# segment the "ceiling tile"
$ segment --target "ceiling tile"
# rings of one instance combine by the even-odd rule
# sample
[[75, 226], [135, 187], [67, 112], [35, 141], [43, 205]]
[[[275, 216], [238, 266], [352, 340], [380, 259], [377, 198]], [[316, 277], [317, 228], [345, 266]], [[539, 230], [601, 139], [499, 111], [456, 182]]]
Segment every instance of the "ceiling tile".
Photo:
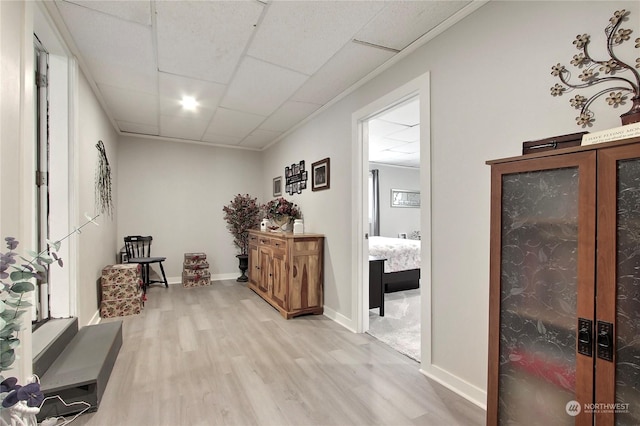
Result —
[[374, 137], [383, 138], [389, 135], [406, 129], [408, 127], [406, 126], [386, 121], [379, 119], [373, 119], [368, 122], [368, 128], [369, 138]]
[[332, 58], [293, 95], [292, 99], [297, 101], [314, 103], [323, 105], [338, 95], [392, 57], [395, 53], [355, 43], [349, 43]]
[[417, 154], [419, 157], [420, 149], [420, 143], [418, 142], [410, 142], [408, 143], [404, 143], [395, 147], [389, 149], [389, 151], [410, 154]]
[[138, 23], [149, 26], [151, 25], [151, 6], [149, 0], [125, 1], [106, 1], [92, 0], [88, 1], [78, 0], [65, 0], [65, 2], [72, 3], [90, 9], [108, 14], [118, 18]]
[[385, 8], [359, 32], [355, 35], [354, 39], [399, 50], [403, 49], [469, 3], [469, 1], [457, 1], [448, 0], [444, 1], [415, 1], [387, 2]]
[[208, 125], [208, 121], [184, 117], [164, 116], [163, 114], [160, 118], [160, 136], [183, 139], [200, 140], [204, 133]]
[[410, 127], [400, 131], [390, 134], [387, 137], [390, 139], [398, 140], [408, 142], [415, 142], [419, 141], [420, 137], [420, 125], [415, 125], [417, 126]]
[[[123, 86], [133, 81], [149, 79], [155, 82], [157, 68], [153, 45], [151, 27], [127, 21], [70, 3], [58, 2], [57, 6], [85, 62], [89, 66], [92, 77], [98, 83], [144, 91], [139, 86]], [[125, 76], [132, 73], [131, 79]], [[113, 78], [109, 77], [113, 73]]]
[[387, 111], [376, 117], [377, 118], [390, 122], [407, 125], [408, 126], [414, 126], [420, 123], [420, 118], [419, 99], [416, 97], [402, 104]]
[[246, 137], [264, 121], [265, 117], [263, 116], [222, 108], [218, 108], [211, 123], [207, 129], [206, 133], [229, 136], [242, 139]]
[[289, 70], [247, 56], [243, 61], [228, 89], [221, 106], [231, 109], [244, 111], [255, 114], [266, 116], [270, 115], [290, 97], [306, 80], [308, 76]]
[[158, 99], [155, 95], [102, 85], [97, 85], [108, 107], [111, 111], [115, 120], [154, 126], [158, 126]]
[[225, 84], [229, 82], [262, 13], [264, 6], [256, 1], [158, 1], [156, 7], [158, 54], [159, 71], [162, 71]]
[[333, 1], [299, 1], [293, 2], [280, 1], [269, 3], [267, 11], [247, 52], [251, 56], [309, 75], [314, 73], [349, 41], [383, 6], [383, 2]]
[[214, 133], [205, 133], [202, 139], [202, 141], [220, 145], [236, 145], [241, 142], [242, 138], [238, 137], [234, 137], [216, 134]]
[[282, 132], [272, 131], [260, 129], [257, 129], [241, 142], [241, 146], [257, 148], [263, 148], [282, 134]]
[[[171, 74], [159, 73], [160, 112], [164, 115], [181, 116], [210, 121], [224, 93], [226, 86], [216, 83], [208, 82]], [[190, 96], [195, 98], [198, 103], [198, 107], [194, 110], [188, 110], [183, 108], [180, 102], [184, 96]]]
[[318, 109], [321, 105], [309, 103], [292, 101], [287, 101], [259, 127], [262, 129], [283, 132], [288, 130]]
[[397, 147], [407, 143], [406, 142], [384, 138], [371, 138], [370, 136], [369, 143], [369, 152], [376, 152], [385, 151], [395, 147]]
[[159, 135], [159, 127], [157, 126], [146, 125], [137, 123], [132, 123], [124, 121], [116, 121], [118, 128], [123, 132], [139, 134], [150, 135], [155, 135], [155, 136]]
[[95, 82], [103, 85], [133, 90], [150, 94], [157, 94], [158, 90], [158, 80], [157, 73], [151, 70], [147, 70], [133, 69], [128, 66], [98, 59], [85, 60], [93, 77]]

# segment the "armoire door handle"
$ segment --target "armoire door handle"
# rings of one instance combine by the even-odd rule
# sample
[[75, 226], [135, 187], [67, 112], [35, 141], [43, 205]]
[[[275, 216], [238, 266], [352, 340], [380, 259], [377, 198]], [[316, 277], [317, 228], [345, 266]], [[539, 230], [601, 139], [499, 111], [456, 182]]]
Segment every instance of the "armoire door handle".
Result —
[[579, 353], [586, 356], [592, 357], [593, 353], [593, 330], [592, 328], [593, 324], [592, 320], [583, 318], [579, 318], [578, 321], [577, 344], [578, 352]]
[[603, 359], [609, 361], [613, 361], [614, 346], [613, 325], [614, 324], [599, 320], [597, 322], [597, 354], [598, 358]]

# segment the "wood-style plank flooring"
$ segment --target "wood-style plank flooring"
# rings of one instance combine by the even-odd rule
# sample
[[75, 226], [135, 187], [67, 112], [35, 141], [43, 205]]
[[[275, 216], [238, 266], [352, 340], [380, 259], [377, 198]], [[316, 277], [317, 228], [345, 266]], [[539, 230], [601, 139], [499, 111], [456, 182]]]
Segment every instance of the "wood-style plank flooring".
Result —
[[324, 316], [304, 316], [286, 321], [270, 306], [244, 285], [233, 281], [215, 281], [211, 286], [194, 288], [151, 286], [143, 314], [122, 318], [124, 341], [98, 412], [80, 416], [73, 425], [367, 425], [483, 425], [486, 412], [421, 374], [418, 363], [398, 353], [369, 335], [352, 333]]

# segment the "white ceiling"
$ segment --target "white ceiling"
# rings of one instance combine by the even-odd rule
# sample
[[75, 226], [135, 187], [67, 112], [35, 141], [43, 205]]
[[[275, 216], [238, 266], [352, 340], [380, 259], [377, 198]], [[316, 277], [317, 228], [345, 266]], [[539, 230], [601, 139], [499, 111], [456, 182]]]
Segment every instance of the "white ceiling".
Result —
[[369, 135], [369, 162], [419, 168], [420, 164], [420, 125], [419, 102], [418, 96], [409, 100], [386, 111], [368, 121]]
[[[54, 12], [66, 28], [66, 38], [112, 121], [121, 134], [136, 134], [218, 145], [262, 149], [464, 7], [470, 1], [257, 1], [157, 1], [153, 0], [109, 1], [56, 0]], [[387, 129], [379, 138], [389, 147], [386, 151], [398, 156], [416, 143], [420, 125], [413, 119], [382, 117], [371, 126]], [[185, 95], [195, 97], [199, 104], [195, 111], [183, 110], [179, 101]]]

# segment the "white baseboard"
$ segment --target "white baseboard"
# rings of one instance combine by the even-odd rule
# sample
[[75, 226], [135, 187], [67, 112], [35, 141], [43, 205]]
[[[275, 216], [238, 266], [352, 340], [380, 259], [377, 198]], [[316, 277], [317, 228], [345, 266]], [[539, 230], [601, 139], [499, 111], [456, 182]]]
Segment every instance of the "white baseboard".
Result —
[[429, 378], [437, 382], [464, 398], [486, 411], [486, 401], [487, 395], [485, 391], [435, 365], [426, 365], [422, 364], [421, 367], [420, 372]]
[[325, 305], [323, 309], [323, 314], [330, 319], [352, 332], [356, 333], [356, 327], [354, 321], [332, 309], [329, 308]]
[[[237, 273], [227, 273], [225, 274], [215, 274], [211, 276], [211, 281], [230, 280], [234, 280], [238, 278], [239, 274]], [[167, 277], [168, 284], [173, 285], [178, 284], [182, 284], [182, 278], [183, 277], [180, 276], [176, 277]]]
[[228, 280], [234, 280], [234, 281], [238, 278], [239, 274], [240, 273], [227, 273], [225, 274], [215, 274], [211, 276], [211, 280], [213, 281]]
[[96, 311], [90, 320], [88, 324], [88, 325], [92, 325], [99, 324], [101, 320], [100, 313], [99, 309], [98, 311], [97, 309]]

